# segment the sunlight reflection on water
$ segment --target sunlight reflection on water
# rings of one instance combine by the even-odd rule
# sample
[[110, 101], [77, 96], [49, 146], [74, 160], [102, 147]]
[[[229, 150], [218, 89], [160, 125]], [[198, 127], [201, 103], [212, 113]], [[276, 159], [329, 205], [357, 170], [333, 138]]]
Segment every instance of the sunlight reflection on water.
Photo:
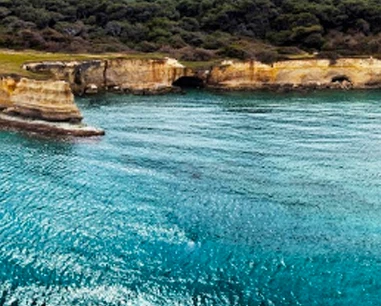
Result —
[[105, 138], [72, 140], [57, 140], [10, 132], [0, 132], [0, 251], [0, 305], [177, 305], [343, 304], [373, 304], [379, 300], [381, 235], [381, 187], [381, 113], [379, 92], [342, 92], [279, 95], [259, 93], [253, 94], [215, 94], [204, 92], [192, 92], [185, 96], [142, 97], [110, 95], [77, 99], [88, 122], [107, 131]]

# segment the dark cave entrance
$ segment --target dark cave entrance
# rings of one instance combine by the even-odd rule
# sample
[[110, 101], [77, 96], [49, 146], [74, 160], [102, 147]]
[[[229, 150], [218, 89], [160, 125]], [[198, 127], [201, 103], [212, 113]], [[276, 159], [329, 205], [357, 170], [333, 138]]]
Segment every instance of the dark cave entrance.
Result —
[[197, 77], [183, 76], [185, 77], [181, 77], [174, 82], [173, 83], [172, 85], [175, 86], [182, 88], [203, 88], [205, 85], [202, 79], [201, 79]]
[[345, 82], [352, 83], [349, 77], [348, 77], [344, 75], [340, 75], [333, 77], [331, 82], [333, 83], [338, 82], [336, 83], [341, 83]]

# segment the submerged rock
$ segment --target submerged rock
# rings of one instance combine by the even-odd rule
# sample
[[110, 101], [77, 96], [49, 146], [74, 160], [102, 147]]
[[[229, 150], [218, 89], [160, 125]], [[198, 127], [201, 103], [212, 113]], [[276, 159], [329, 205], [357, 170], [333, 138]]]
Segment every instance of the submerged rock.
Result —
[[4, 113], [0, 113], [0, 127], [7, 129], [14, 129], [38, 133], [48, 135], [61, 135], [81, 137], [100, 136], [105, 135], [104, 130], [99, 129], [87, 126], [83, 124], [79, 123], [75, 124], [67, 122], [54, 122], [28, 118], [8, 114]]
[[146, 88], [130, 89], [125, 89], [123, 93], [127, 93], [135, 95], [163, 95], [173, 93], [182, 93], [182, 89], [178, 87], [174, 86], [159, 86], [157, 87]]

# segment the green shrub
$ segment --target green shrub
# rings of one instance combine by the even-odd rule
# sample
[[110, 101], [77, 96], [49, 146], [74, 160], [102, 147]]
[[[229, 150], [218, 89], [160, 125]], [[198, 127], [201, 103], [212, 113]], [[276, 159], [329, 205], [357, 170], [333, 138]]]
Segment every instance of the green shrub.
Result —
[[325, 41], [323, 37], [320, 33], [311, 33], [302, 43], [303, 45], [308, 48], [316, 49], [320, 50], [323, 45], [324, 45]]
[[255, 59], [263, 63], [267, 64], [271, 64], [281, 59], [280, 55], [275, 51], [271, 50], [264, 50], [259, 52], [255, 55]]
[[209, 61], [214, 57], [214, 53], [212, 51], [200, 48], [194, 48], [188, 47], [181, 50], [180, 51], [180, 59], [184, 61]]
[[[109, 49], [123, 51], [129, 46], [141, 50], [149, 50], [153, 48], [142, 42], [153, 43], [156, 47], [169, 46], [176, 49], [186, 46], [217, 50], [224, 56], [245, 59], [251, 58], [262, 49], [261, 45], [268, 44], [285, 47], [296, 47], [307, 51], [318, 50], [330, 50], [337, 51], [341, 54], [367, 54], [380, 52], [378, 35], [381, 31], [381, 1], [371, 0], [212, 0], [83, 0], [79, 1], [69, 0], [0, 0], [0, 21], [2, 33], [9, 43], [8, 47], [22, 47], [26, 45], [38, 48], [44, 48], [44, 41], [49, 44], [49, 50], [59, 47], [68, 50], [83, 48], [98, 50]], [[52, 29], [69, 38], [65, 40], [57, 34], [46, 34], [46, 29]], [[25, 34], [27, 41], [21, 40]], [[79, 44], [73, 47], [73, 41]], [[21, 34], [25, 30], [30, 32]]]
[[151, 42], [145, 41], [142, 42], [138, 44], [137, 45], [135, 49], [142, 52], [154, 52], [158, 50], [158, 48], [157, 44]]

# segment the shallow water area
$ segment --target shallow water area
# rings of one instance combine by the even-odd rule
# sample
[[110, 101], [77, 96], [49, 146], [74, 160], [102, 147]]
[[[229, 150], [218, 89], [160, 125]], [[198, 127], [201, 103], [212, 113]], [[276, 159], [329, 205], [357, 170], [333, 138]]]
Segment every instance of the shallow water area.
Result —
[[321, 92], [305, 94], [237, 93], [214, 93], [191, 90], [187, 95], [141, 96], [104, 95], [77, 99], [87, 123], [107, 130], [105, 137], [84, 139], [55, 139], [0, 130], [0, 305], [266, 305], [377, 304], [380, 298], [381, 271], [381, 92]]

